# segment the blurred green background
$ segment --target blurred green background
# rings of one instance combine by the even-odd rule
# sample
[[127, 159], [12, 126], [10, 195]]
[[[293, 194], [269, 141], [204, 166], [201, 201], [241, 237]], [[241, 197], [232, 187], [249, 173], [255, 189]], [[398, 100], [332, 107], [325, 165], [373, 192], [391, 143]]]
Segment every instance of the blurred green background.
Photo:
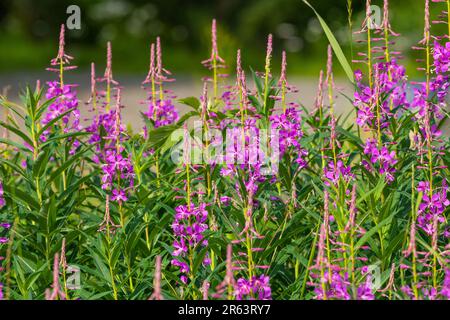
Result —
[[[82, 30], [67, 30], [67, 51], [77, 59], [73, 62], [85, 71], [92, 60], [104, 67], [105, 44], [108, 39], [113, 42], [114, 69], [115, 73], [145, 74], [148, 63], [148, 45], [158, 35], [162, 37], [165, 66], [176, 74], [197, 74], [206, 73], [199, 62], [208, 57], [210, 46], [210, 31], [211, 19], [215, 17], [218, 21], [220, 53], [232, 68], [237, 47], [242, 48], [244, 63], [258, 69], [262, 68], [265, 52], [265, 40], [268, 33], [273, 33], [275, 45], [275, 58], [279, 58], [282, 49], [287, 49], [289, 61], [289, 72], [306, 76], [316, 76], [325, 63], [327, 39], [312, 11], [300, 0], [159, 0], [77, 0], [0, 0], [0, 76], [17, 71], [44, 70], [50, 59], [56, 55], [59, 26], [67, 20], [66, 7], [76, 3], [81, 9]], [[414, 56], [410, 47], [419, 41], [423, 32], [423, 0], [391, 0], [390, 11], [393, 29], [403, 35], [397, 41], [397, 47], [405, 52], [408, 71], [414, 73]], [[347, 0], [309, 0], [328, 23], [346, 52], [350, 56], [347, 16]], [[365, 0], [353, 0], [354, 30], [360, 28], [364, 14]], [[382, 0], [373, 0], [372, 4], [382, 6]], [[438, 13], [440, 4], [433, 5], [433, 11]]]

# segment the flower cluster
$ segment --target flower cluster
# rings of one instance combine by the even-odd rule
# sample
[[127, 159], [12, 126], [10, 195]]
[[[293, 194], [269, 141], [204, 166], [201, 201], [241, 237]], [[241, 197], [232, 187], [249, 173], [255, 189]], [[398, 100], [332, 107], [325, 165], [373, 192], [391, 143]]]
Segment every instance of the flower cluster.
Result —
[[[433, 57], [434, 75], [429, 82], [421, 82], [418, 86], [414, 88], [414, 98], [411, 106], [418, 110], [417, 119], [424, 119], [428, 109], [437, 119], [442, 119], [444, 115], [442, 110], [445, 106], [446, 99], [449, 94], [450, 83], [449, 79], [450, 63], [450, 41], [443, 45], [436, 41], [434, 44], [433, 53]], [[434, 103], [431, 103], [429, 99], [434, 96], [438, 100]]]
[[[205, 233], [208, 229], [207, 218], [208, 220], [208, 212], [206, 209], [206, 204], [202, 203], [196, 208], [192, 203], [189, 208], [187, 205], [181, 205], [175, 208], [176, 213], [172, 225], [172, 229], [176, 238], [173, 243], [174, 250], [172, 254], [175, 258], [171, 261], [172, 265], [179, 267], [180, 271], [183, 275], [180, 278], [183, 283], [187, 283], [188, 279], [187, 275], [190, 273], [191, 266], [185, 262], [186, 258], [192, 259], [192, 252], [203, 246], [203, 247], [208, 245], [208, 241], [205, 237]], [[208, 263], [208, 261], [204, 261], [204, 263]]]
[[434, 190], [434, 194], [430, 195], [430, 185], [428, 181], [423, 181], [419, 183], [417, 188], [419, 192], [423, 192], [422, 200], [419, 206], [417, 222], [419, 227], [423, 229], [428, 235], [433, 235], [437, 226], [434, 222], [445, 223], [445, 218], [443, 214], [447, 206], [450, 206], [450, 201], [447, 197], [448, 187], [444, 180], [441, 190]]
[[[325, 284], [324, 286], [315, 284], [314, 294], [315, 292], [315, 299], [322, 300], [350, 300], [354, 299], [350, 293], [352, 292], [348, 273], [344, 273], [344, 275], [338, 270], [329, 272], [330, 271], [325, 271], [323, 276], [320, 281]], [[366, 274], [365, 279], [357, 288], [356, 293], [356, 300], [374, 300], [375, 298], [371, 276]], [[317, 277], [315, 274], [313, 277]]]
[[0, 180], [0, 208], [4, 206], [6, 203], [4, 197], [4, 193], [3, 184]]
[[269, 282], [269, 276], [262, 275], [258, 276], [254, 276], [249, 280], [242, 278], [238, 279], [235, 285], [235, 291], [234, 293], [236, 300], [271, 300], [271, 288]]
[[[163, 89], [163, 84], [166, 82], [171, 82], [175, 80], [168, 77], [172, 74], [162, 66], [162, 50], [159, 36], [156, 40], [156, 58], [155, 55], [155, 45], [153, 42], [150, 47], [150, 61], [149, 70], [146, 79], [143, 81], [142, 86], [147, 92], [147, 99], [145, 102], [148, 106], [148, 111], [143, 113], [148, 119], [152, 121], [155, 128], [172, 124], [179, 119], [178, 113], [170, 98], [164, 98], [164, 94], [170, 91]], [[147, 136], [148, 127], [144, 127], [145, 136]], [[156, 85], [159, 85], [159, 90], [156, 90]]]
[[449, 94], [450, 83], [449, 79], [450, 65], [450, 42], [445, 43], [445, 45], [441, 45], [436, 41], [434, 45], [433, 58], [434, 62], [434, 66], [436, 75], [430, 86], [431, 92], [436, 94], [439, 103], [444, 106], [446, 99]]
[[272, 139], [275, 139], [274, 134], [278, 134], [279, 140], [279, 148], [280, 156], [283, 156], [290, 148], [294, 150], [296, 157], [295, 162], [299, 164], [300, 168], [303, 168], [307, 166], [307, 162], [304, 158], [308, 154], [307, 150], [303, 149], [300, 143], [303, 136], [301, 125], [301, 119], [300, 112], [294, 108], [289, 108], [283, 113], [270, 116], [271, 129], [276, 132], [272, 132]]
[[[336, 266], [332, 266], [331, 271], [326, 270], [321, 281], [326, 283], [326, 286], [316, 285], [314, 291], [316, 295], [315, 298], [321, 300], [352, 300], [351, 291], [351, 283], [349, 280], [349, 274], [346, 272], [340, 272], [340, 268]], [[375, 299], [371, 276], [369, 275], [365, 275], [365, 280], [357, 287], [356, 294], [356, 300], [373, 300]]]
[[368, 171], [374, 171], [374, 166], [378, 168], [378, 172], [382, 175], [385, 175], [386, 180], [389, 184], [394, 181], [394, 173], [396, 172], [395, 165], [398, 162], [395, 151], [390, 151], [387, 147], [383, 146], [379, 149], [376, 139], [372, 139], [368, 138], [364, 147], [364, 154], [369, 156], [370, 162], [363, 160], [362, 163]]
[[[107, 190], [112, 189], [112, 195], [111, 200], [121, 203], [128, 200], [127, 191], [133, 188], [134, 184], [134, 170], [130, 158], [122, 156], [123, 148], [121, 146], [118, 153], [116, 149], [107, 149], [104, 160], [105, 162], [102, 166], [102, 170], [103, 174], [101, 179], [102, 181], [102, 189]], [[119, 184], [114, 183], [118, 181], [122, 182]]]
[[[115, 128], [116, 124], [116, 110], [111, 110], [107, 112], [103, 112], [99, 114], [94, 118], [92, 122], [85, 130], [90, 133], [89, 139], [89, 143], [96, 144], [96, 151], [100, 153], [102, 151], [100, 142], [106, 137], [110, 137], [114, 135]], [[97, 164], [100, 160], [101, 156], [95, 155], [94, 160]]]
[[446, 267], [445, 272], [445, 276], [442, 288], [440, 293], [442, 297], [447, 299], [450, 300], [450, 269]]
[[[63, 114], [68, 113], [59, 121], [55, 125], [62, 129], [64, 133], [81, 131], [80, 118], [80, 113], [78, 109], [78, 102], [77, 93], [74, 89], [75, 85], [67, 84], [63, 82], [63, 72], [69, 70], [75, 69], [77, 66], [69, 66], [70, 62], [73, 58], [65, 53], [65, 29], [64, 25], [61, 25], [58, 54], [57, 57], [51, 60], [51, 67], [46, 69], [53, 72], [59, 73], [59, 80], [47, 82], [48, 88], [45, 95], [46, 99], [55, 99], [49, 106], [42, 120], [42, 124], [45, 126], [54, 119]], [[41, 140], [45, 141], [51, 132], [51, 127], [45, 131], [41, 137]], [[71, 154], [74, 154], [80, 143], [76, 140], [72, 144]]]
[[388, 128], [391, 118], [397, 116], [396, 110], [409, 108], [409, 103], [407, 99], [407, 92], [406, 71], [404, 67], [400, 65], [394, 60], [390, 62], [382, 62], [374, 65], [375, 83], [372, 87], [363, 83], [363, 74], [359, 69], [355, 73], [355, 78], [358, 89], [354, 95], [354, 105], [357, 109], [357, 117], [356, 121], [359, 126], [368, 129], [376, 130], [378, 127], [383, 128]]
[[[4, 229], [7, 230], [11, 228], [11, 226], [10, 224], [6, 222], [2, 222], [1, 224], [0, 222], [0, 230]], [[1, 236], [0, 237], [0, 244], [3, 244], [8, 243], [9, 239], [7, 237]], [[0, 300], [3, 300], [3, 285], [0, 281]], [[0, 256], [0, 271], [3, 271], [2, 263], [4, 259], [4, 257], [2, 256]], [[1, 209], [2, 205], [0, 202], [0, 207]], [[1, 198], [1, 192], [0, 194], [0, 200]], [[1, 187], [1, 182], [0, 185]], [[2, 190], [1, 188], [0, 190]]]
[[246, 170], [250, 168], [255, 168], [259, 171], [263, 163], [268, 162], [268, 156], [260, 142], [263, 137], [263, 135], [257, 125], [257, 118], [250, 117], [245, 120], [243, 127], [238, 121], [224, 121], [221, 125], [223, 128], [227, 127], [227, 140], [228, 144], [226, 147], [225, 159], [226, 166], [221, 169], [222, 176], [228, 176], [237, 173], [237, 169]]
[[163, 126], [169, 125], [177, 121], [179, 118], [178, 112], [170, 99], [166, 99], [164, 100], [158, 100], [155, 104], [150, 101], [148, 111], [144, 112], [144, 116], [145, 115], [150, 119], [154, 121], [155, 128]]
[[336, 164], [332, 161], [329, 162], [327, 166], [323, 169], [324, 173], [324, 177], [325, 179], [324, 184], [327, 186], [331, 186], [332, 183], [334, 186], [338, 186], [338, 182], [341, 178], [347, 183], [352, 179], [354, 178], [354, 174], [351, 173], [351, 167], [349, 166], [345, 166], [342, 160], [337, 160]]
[[[0, 224], [0, 228], [5, 229], [5, 230], [10, 229], [11, 225], [9, 224], [11, 223], [3, 222], [1, 223]], [[0, 244], [6, 243], [10, 240], [6, 237], [0, 237]]]
[[316, 295], [316, 299], [322, 300], [326, 299], [337, 300], [350, 300], [351, 297], [348, 291], [350, 284], [348, 280], [348, 273], [345, 273], [343, 277], [339, 271], [332, 271], [331, 274], [327, 271], [325, 271], [322, 281], [328, 281], [325, 279], [329, 279], [327, 289], [324, 290], [322, 286], [316, 286], [314, 291]]
[[120, 103], [121, 99], [120, 92], [120, 88], [118, 90], [116, 106], [115, 110], [108, 111], [98, 115], [96, 119], [87, 130], [92, 133], [89, 141], [92, 143], [97, 143], [97, 150], [100, 156], [95, 156], [94, 162], [101, 164], [102, 174], [101, 180], [102, 182], [102, 189], [112, 191], [111, 197], [111, 201], [115, 201], [120, 204], [128, 200], [127, 192], [134, 187], [134, 169], [131, 160], [131, 156], [126, 154], [123, 144], [125, 128], [122, 124], [120, 111], [121, 107]]
[[[417, 288], [421, 290], [422, 298], [426, 300], [434, 300], [443, 299], [450, 300], [450, 269], [445, 268], [444, 272], [445, 274], [441, 288], [439, 289], [432, 286], [426, 286], [426, 283], [422, 281], [421, 283], [417, 284]], [[408, 297], [411, 299], [417, 299], [419, 298], [411, 287], [407, 285], [401, 287], [401, 291]], [[430, 275], [430, 271], [424, 274], [425, 276]]]
[[[356, 186], [354, 183], [351, 194], [351, 199], [349, 205], [349, 213], [348, 221], [342, 231], [336, 223], [334, 216], [330, 214], [329, 199], [329, 193], [325, 190], [324, 212], [323, 219], [318, 237], [316, 262], [311, 268], [311, 277], [313, 281], [308, 282], [310, 286], [314, 287], [315, 298], [323, 300], [349, 300], [355, 298], [359, 300], [373, 300], [375, 297], [368, 265], [357, 266], [357, 261], [366, 262], [367, 258], [363, 256], [357, 256], [357, 253], [352, 250], [350, 244], [345, 242], [343, 235], [348, 234], [350, 238], [362, 236], [365, 232], [363, 228], [359, 226], [356, 220], [357, 216], [356, 199]], [[341, 255], [343, 252], [347, 252], [350, 258], [351, 263], [348, 265], [343, 265]], [[356, 292], [352, 292], [352, 288], [357, 288]], [[361, 249], [366, 249], [366, 247], [361, 247]]]
[[[62, 85], [57, 81], [51, 81], [47, 83], [48, 88], [45, 97], [48, 99], [55, 99], [49, 106], [42, 120], [42, 124], [45, 126], [54, 119], [63, 114], [69, 112], [69, 113], [62, 117], [62, 123], [64, 126], [64, 131], [66, 134], [69, 130], [78, 131], [81, 129], [80, 122], [80, 113], [78, 109], [78, 100], [76, 92], [73, 85]], [[50, 133], [50, 128], [44, 132], [43, 141]]]
[[442, 74], [446, 73], [450, 71], [450, 42], [445, 43], [445, 45], [441, 45], [440, 43], [436, 41], [433, 56], [434, 60], [434, 64], [436, 73]]
[[[112, 70], [112, 50], [111, 43], [107, 42], [107, 57], [105, 73], [103, 78], [96, 79], [95, 74], [95, 67], [93, 63], [91, 66], [91, 97], [89, 102], [95, 114], [92, 118], [92, 122], [85, 130], [90, 133], [89, 139], [89, 143], [96, 144], [96, 148], [97, 154], [94, 158], [94, 162], [99, 163], [103, 158], [105, 149], [109, 147], [113, 148], [116, 144], [117, 136], [120, 136], [120, 133], [124, 131], [124, 128], [120, 122], [120, 90], [118, 82], [113, 79]], [[117, 93], [117, 102], [118, 108], [115, 110], [111, 109], [111, 99], [114, 89]], [[97, 90], [97, 82], [106, 82], [106, 90]]]

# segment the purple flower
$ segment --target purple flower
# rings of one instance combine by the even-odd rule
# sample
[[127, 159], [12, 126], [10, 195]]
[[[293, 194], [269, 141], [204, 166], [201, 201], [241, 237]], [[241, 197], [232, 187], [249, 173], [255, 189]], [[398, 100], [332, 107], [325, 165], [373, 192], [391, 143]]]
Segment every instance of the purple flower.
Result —
[[359, 126], [362, 127], [366, 125], [367, 123], [371, 123], [375, 117], [375, 116], [373, 112], [370, 107], [366, 106], [361, 106], [361, 107], [357, 112], [357, 117], [356, 121]]
[[415, 297], [414, 293], [411, 287], [407, 285], [403, 286], [400, 289], [405, 295], [412, 299], [413, 298]]
[[436, 299], [438, 295], [438, 291], [433, 287], [429, 288], [423, 288], [422, 291], [424, 298], [430, 300], [436, 300]]
[[119, 190], [115, 189], [112, 191], [112, 195], [111, 200], [114, 201], [121, 203], [119, 202], [124, 202], [128, 200], [128, 199], [124, 190]]
[[[450, 42], [448, 42], [444, 45], [439, 44], [439, 42], [435, 41], [433, 54], [434, 74], [429, 83], [430, 98], [427, 94], [427, 83], [420, 83], [419, 87], [414, 88], [414, 98], [412, 104], [414, 108], [418, 109], [417, 119], [421, 119], [425, 117], [427, 110], [435, 117], [438, 119], [443, 119], [443, 114], [441, 110], [445, 105], [450, 89], [449, 72]], [[432, 96], [436, 97], [438, 101], [431, 101]], [[426, 102], [430, 100], [430, 104]]]
[[188, 273], [190, 269], [189, 268], [188, 264], [184, 262], [180, 262], [179, 260], [175, 259], [174, 258], [171, 262], [172, 265], [179, 267], [181, 272], [184, 273]]
[[371, 277], [368, 275], [365, 282], [358, 287], [357, 291], [357, 295], [359, 300], [374, 300], [375, 298], [372, 288], [372, 286]]
[[184, 255], [188, 250], [184, 240], [184, 238], [181, 238], [180, 242], [175, 240], [173, 244], [174, 249], [175, 249], [172, 254], [173, 256], [177, 256]]
[[272, 143], [278, 138], [280, 158], [289, 150], [293, 150], [296, 157], [295, 162], [299, 164], [301, 169], [306, 166], [306, 162], [303, 158], [308, 154], [306, 150], [302, 148], [300, 142], [303, 136], [303, 132], [301, 126], [301, 119], [300, 112], [293, 108], [288, 108], [283, 114], [270, 116], [272, 135], [271, 139]]
[[182, 282], [186, 283], [187, 279], [184, 275], [190, 272], [187, 264], [183, 260], [188, 252], [194, 251], [202, 247], [207, 246], [208, 242], [205, 238], [205, 233], [208, 229], [207, 218], [208, 220], [208, 212], [206, 209], [206, 204], [202, 203], [197, 207], [191, 204], [190, 208], [187, 207], [189, 206], [181, 205], [175, 208], [175, 215], [171, 226], [176, 239], [173, 242], [173, 250], [172, 255], [178, 258], [171, 261], [173, 265], [179, 267], [183, 277]]
[[249, 280], [242, 278], [238, 279], [236, 283], [235, 290], [234, 294], [237, 300], [242, 300], [246, 299], [251, 300], [271, 300], [271, 290], [269, 282], [269, 277], [264, 275], [256, 276]]
[[450, 42], [448, 42], [444, 45], [440, 45], [439, 42], [436, 41], [434, 45], [434, 54], [433, 52], [434, 64], [436, 73], [446, 73], [450, 71]]
[[445, 276], [444, 280], [440, 294], [443, 297], [449, 300], [450, 300], [450, 269], [446, 267], [445, 272]]
[[331, 277], [329, 276], [329, 272], [325, 270], [323, 278], [319, 281], [328, 283], [327, 284], [326, 292], [324, 294], [323, 290], [322, 285], [317, 285], [315, 289], [316, 298], [321, 300], [325, 298], [330, 299], [345, 300], [349, 300], [352, 298], [348, 292], [348, 288], [350, 284], [348, 280], [348, 276], [346, 273], [343, 277], [338, 271], [331, 271]]
[[[374, 64], [373, 68], [375, 77], [373, 86], [371, 87], [363, 83], [362, 71], [358, 70], [355, 73], [355, 78], [357, 82], [357, 86], [359, 90], [354, 93], [354, 106], [358, 109], [356, 123], [361, 127], [371, 130], [377, 130], [379, 124], [381, 129], [389, 126], [390, 118], [396, 117], [398, 112], [409, 107], [410, 105], [407, 99], [407, 92], [406, 71], [404, 67], [397, 64], [396, 59], [389, 62], [383, 62]], [[376, 116], [378, 110], [379, 120]]]
[[429, 192], [430, 185], [429, 181], [421, 181], [418, 183], [417, 190], [419, 192], [421, 192], [425, 194]]
[[149, 107], [148, 111], [143, 113], [148, 117], [149, 120], [153, 120], [155, 128], [163, 126], [169, 125], [177, 121], [179, 118], [178, 112], [176, 111], [175, 107], [170, 99], [165, 100], [158, 100], [155, 105], [153, 102], [149, 102]]
[[417, 218], [418, 226], [424, 230], [428, 235], [432, 235], [435, 231], [435, 219], [440, 223], [445, 223], [445, 218], [443, 214], [446, 208], [446, 207], [450, 206], [450, 201], [447, 197], [447, 190], [448, 188], [444, 180], [441, 190], [434, 193], [430, 196], [429, 189], [429, 182], [420, 182], [418, 186], [418, 191], [424, 192], [418, 211], [418, 216]]
[[387, 147], [383, 146], [379, 150], [376, 139], [367, 139], [366, 144], [364, 148], [364, 154], [369, 155], [371, 164], [370, 165], [367, 161], [363, 161], [363, 165], [370, 171], [372, 171], [374, 165], [378, 170], [381, 175], [385, 175], [386, 181], [389, 183], [394, 181], [394, 173], [396, 172], [395, 165], [398, 162], [395, 151], [390, 151]]
[[5, 199], [4, 198], [4, 194], [3, 185], [1, 181], [0, 182], [0, 208], [4, 206], [6, 203]]
[[325, 185], [330, 186], [332, 184], [336, 186], [337, 185], [340, 178], [341, 178], [346, 182], [347, 182], [354, 178], [354, 176], [351, 172], [351, 167], [349, 166], [346, 167], [343, 163], [342, 160], [338, 160], [335, 167], [334, 161], [330, 161], [327, 166], [323, 168], [324, 174], [324, 178], [326, 179], [324, 183]]
[[[60, 124], [64, 133], [72, 132], [81, 130], [80, 119], [80, 113], [78, 109], [78, 100], [76, 91], [74, 90], [74, 86], [66, 84], [61, 87], [60, 83], [57, 81], [46, 82], [48, 87], [45, 97], [48, 99], [55, 99], [48, 107], [42, 119], [42, 125], [45, 125], [54, 119], [71, 110], [71, 112], [62, 117], [61, 122], [55, 124]], [[45, 131], [42, 139], [46, 140], [51, 131], [51, 127]]]
[[225, 205], [223, 206], [228, 206], [230, 204], [231, 200], [231, 198], [227, 196], [221, 196], [219, 200], [220, 200], [221, 204]]

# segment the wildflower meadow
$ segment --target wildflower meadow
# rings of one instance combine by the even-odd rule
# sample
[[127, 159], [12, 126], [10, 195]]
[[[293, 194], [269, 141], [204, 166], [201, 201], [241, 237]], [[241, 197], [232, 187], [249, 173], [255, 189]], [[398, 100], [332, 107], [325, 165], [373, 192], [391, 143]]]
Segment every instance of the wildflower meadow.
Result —
[[[69, 83], [65, 77], [76, 69], [76, 57], [72, 57], [65, 24], [61, 25], [59, 39], [55, 39], [55, 55], [46, 68], [54, 80], [34, 82], [23, 89], [20, 103], [0, 95], [1, 122], [0, 153], [0, 300], [351, 300], [448, 300], [450, 296], [450, 199], [449, 98], [450, 76], [450, 0], [413, 0], [410, 5], [423, 7], [423, 20], [413, 22], [422, 40], [413, 47], [419, 78], [410, 79], [403, 64], [404, 54], [396, 45], [401, 36], [390, 21], [389, 0], [382, 1], [381, 22], [373, 19], [370, 0], [366, 0], [366, 20], [357, 22], [352, 12], [352, 0], [347, 0], [351, 52], [344, 52], [328, 24], [306, 0], [298, 4], [316, 16], [330, 44], [323, 56], [329, 62], [317, 71], [317, 90], [314, 105], [304, 105], [301, 88], [290, 84], [289, 63], [297, 57], [276, 46], [275, 36], [267, 35], [265, 61], [243, 61], [245, 46], [235, 52], [235, 61], [225, 61], [221, 54], [220, 21], [211, 18], [210, 51], [204, 53], [203, 68], [202, 90], [180, 98], [171, 88], [177, 74], [164, 59], [164, 38], [149, 39], [147, 61], [142, 61], [142, 90], [146, 95], [140, 124], [126, 124], [122, 114], [137, 112], [123, 103], [124, 87], [114, 73], [114, 40], [106, 43], [105, 61], [91, 63], [90, 98], [83, 102], [76, 91], [80, 83]], [[335, 83], [337, 68], [353, 90], [351, 95], [344, 94]], [[441, 15], [433, 16], [429, 8], [439, 8]], [[339, 104], [351, 106], [337, 113]]]

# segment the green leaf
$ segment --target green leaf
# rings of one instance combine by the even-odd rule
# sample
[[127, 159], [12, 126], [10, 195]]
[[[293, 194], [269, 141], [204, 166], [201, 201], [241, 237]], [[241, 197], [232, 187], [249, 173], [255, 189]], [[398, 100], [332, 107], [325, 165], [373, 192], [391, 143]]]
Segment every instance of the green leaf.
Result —
[[50, 150], [46, 149], [48, 150], [41, 151], [36, 161], [34, 162], [32, 172], [33, 172], [33, 176], [34, 178], [39, 177], [41, 177], [45, 171], [46, 168], [50, 157]]
[[24, 192], [19, 189], [11, 187], [10, 185], [4, 185], [4, 190], [11, 198], [25, 206], [28, 206], [34, 209], [38, 209], [39, 205], [37, 201], [28, 193], [30, 192]]
[[[21, 115], [25, 113], [25, 109], [21, 106], [12, 102], [8, 101], [4, 99], [0, 99], [0, 105], [6, 108], [7, 108], [16, 114], [19, 118], [24, 119], [24, 117], [25, 116]], [[21, 113], [16, 109], [18, 109], [23, 113]]]
[[63, 139], [71, 138], [89, 135], [91, 133], [87, 132], [72, 132], [74, 133], [70, 133], [64, 134], [49, 138], [46, 142], [40, 145], [41, 148], [43, 148], [49, 144], [55, 141], [57, 141]]
[[195, 97], [186, 97], [188, 98], [178, 99], [178, 103], [179, 102], [185, 105], [192, 107], [194, 110], [199, 111], [200, 106], [201, 104], [199, 100]]
[[45, 188], [46, 188], [63, 172], [68, 168], [76, 161], [85, 154], [88, 150], [92, 149], [93, 146], [91, 146], [87, 148], [79, 151], [67, 161], [65, 162], [54, 171], [50, 176], [46, 183]]
[[105, 282], [110, 283], [112, 278], [107, 266], [103, 261], [107, 259], [101, 258], [99, 254], [95, 250], [88, 248], [88, 250], [90, 254], [94, 261], [95, 266], [97, 267], [97, 270], [99, 270], [102, 277]]
[[50, 121], [44, 126], [42, 127], [38, 133], [38, 138], [49, 128], [53, 126], [57, 122], [67, 115], [74, 111], [75, 109], [76, 108], [72, 108], [61, 114]]
[[8, 160], [0, 158], [0, 162], [3, 163], [11, 168], [17, 173], [19, 174], [27, 180], [30, 184], [32, 183], [30, 179], [26, 174], [24, 170], [16, 164]]
[[29, 137], [23, 132], [19, 129], [6, 123], [2, 121], [0, 121], [0, 126], [1, 126], [10, 131], [14, 133], [20, 137], [27, 143], [30, 145], [33, 145], [33, 143]]
[[12, 141], [7, 139], [1, 138], [0, 139], [0, 144], [3, 144], [1, 143], [15, 147], [24, 152], [27, 153], [31, 152], [30, 150], [23, 145]]
[[366, 241], [380, 229], [391, 222], [396, 213], [395, 211], [393, 214], [386, 218], [378, 224], [372, 228], [362, 236], [356, 244], [355, 246], [355, 250], [357, 250], [362, 246], [364, 245]]
[[317, 17], [336, 55], [349, 80], [353, 83], [355, 83], [354, 78], [353, 72], [352, 68], [346, 58], [337, 40], [330, 29], [325, 21], [314, 8], [307, 0], [301, 0], [313, 10]]

